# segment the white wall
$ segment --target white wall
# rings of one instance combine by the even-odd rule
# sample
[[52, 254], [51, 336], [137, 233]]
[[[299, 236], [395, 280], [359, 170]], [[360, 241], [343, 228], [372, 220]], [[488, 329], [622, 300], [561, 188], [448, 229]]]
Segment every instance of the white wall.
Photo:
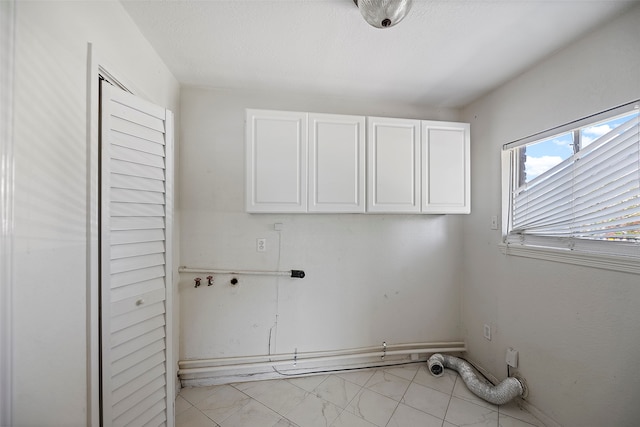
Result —
[[14, 426], [66, 425], [78, 426], [87, 425], [87, 228], [87, 43], [92, 41], [99, 54], [100, 62], [118, 77], [130, 83], [139, 95], [177, 111], [179, 85], [117, 2], [60, 2], [56, 1], [34, 2], [19, 1], [16, 7], [15, 129], [15, 281], [13, 285], [14, 299]]
[[13, 200], [13, 160], [12, 107], [14, 48], [14, 28], [15, 18], [13, 1], [2, 1], [0, 5], [0, 399], [0, 425], [11, 425], [12, 389], [12, 375], [11, 371], [12, 351], [12, 316], [11, 295], [12, 274]]
[[[270, 351], [277, 353], [343, 349], [392, 343], [457, 340], [459, 336], [459, 293], [462, 249], [461, 220], [459, 216], [307, 214], [290, 215], [248, 214], [244, 212], [244, 108], [255, 108], [449, 120], [458, 119], [457, 111], [418, 108], [410, 105], [391, 104], [378, 100], [355, 100], [270, 92], [230, 91], [192, 87], [183, 89], [181, 96], [182, 125], [181, 172], [181, 264], [190, 266], [262, 270], [305, 269], [306, 279], [241, 276], [238, 287], [230, 287], [226, 276], [217, 277], [215, 286], [193, 288], [193, 274], [181, 274], [181, 359], [195, 359], [268, 354], [270, 330], [277, 320]], [[255, 248], [258, 237], [267, 238], [267, 252], [258, 254]], [[273, 231], [274, 222], [284, 224], [281, 232]]]
[[[530, 385], [529, 402], [563, 426], [633, 426], [640, 420], [640, 371], [636, 368], [640, 355], [640, 277], [636, 275], [503, 255], [498, 251], [500, 233], [489, 229], [490, 216], [500, 214], [500, 150], [502, 144], [632, 100], [640, 98], [640, 5], [623, 16], [554, 55], [519, 77], [464, 109], [463, 117], [472, 124], [472, 214], [464, 219], [464, 275], [462, 297], [463, 334], [472, 358], [500, 378], [506, 377], [505, 351], [509, 345], [520, 351], [520, 370]], [[482, 329], [485, 322], [493, 327], [492, 342], [483, 338]]]

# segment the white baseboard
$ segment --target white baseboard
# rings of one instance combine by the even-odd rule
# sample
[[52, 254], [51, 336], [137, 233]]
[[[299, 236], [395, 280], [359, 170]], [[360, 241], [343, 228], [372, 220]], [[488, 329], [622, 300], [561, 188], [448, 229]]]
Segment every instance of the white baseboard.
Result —
[[257, 368], [235, 369], [231, 368], [227, 370], [214, 372], [206, 375], [194, 376], [190, 377], [186, 376], [181, 376], [182, 387], [198, 387], [261, 380], [289, 378], [324, 374], [328, 372], [353, 370], [412, 363], [426, 362], [428, 356], [421, 357], [416, 360], [411, 360], [410, 356], [388, 358], [385, 362], [378, 359], [349, 364], [338, 364], [310, 366], [305, 368], [284, 368], [275, 366], [268, 368], [263, 367]]
[[444, 343], [416, 343], [391, 345], [384, 347], [376, 347], [331, 351], [242, 357], [215, 359], [184, 360], [179, 362], [178, 374], [183, 387], [190, 386], [206, 386], [238, 382], [320, 374], [326, 372], [369, 368], [425, 361], [432, 353], [463, 353], [466, 349], [464, 342], [446, 342]]

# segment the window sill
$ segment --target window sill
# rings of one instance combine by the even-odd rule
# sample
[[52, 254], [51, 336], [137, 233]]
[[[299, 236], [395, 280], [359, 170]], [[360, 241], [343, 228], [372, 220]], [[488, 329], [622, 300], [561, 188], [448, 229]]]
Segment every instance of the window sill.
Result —
[[510, 244], [500, 243], [498, 246], [502, 254], [545, 260], [589, 267], [636, 274], [640, 274], [640, 259], [636, 257], [597, 254], [583, 251], [553, 248], [537, 246], [528, 246], [516, 244]]

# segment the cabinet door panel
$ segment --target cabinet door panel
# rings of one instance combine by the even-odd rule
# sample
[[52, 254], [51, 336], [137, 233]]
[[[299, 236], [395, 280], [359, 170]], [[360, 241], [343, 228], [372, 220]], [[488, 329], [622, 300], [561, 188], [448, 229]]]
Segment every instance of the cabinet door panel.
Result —
[[469, 170], [470, 138], [469, 133], [471, 125], [464, 123], [456, 123], [424, 121], [422, 125], [422, 165], [423, 169], [422, 196], [422, 213], [470, 213], [470, 181]]
[[365, 120], [363, 116], [354, 116], [323, 114], [309, 114], [309, 181], [310, 186], [309, 201], [309, 212], [365, 212], [364, 196]]
[[415, 120], [368, 117], [368, 172], [367, 211], [372, 212], [394, 212], [401, 213], [420, 212], [420, 173], [419, 142], [420, 122]]
[[254, 110], [247, 110], [247, 127], [246, 144], [247, 154], [246, 177], [246, 208], [248, 212], [305, 212], [307, 208], [307, 135], [306, 127], [307, 119], [306, 113]]

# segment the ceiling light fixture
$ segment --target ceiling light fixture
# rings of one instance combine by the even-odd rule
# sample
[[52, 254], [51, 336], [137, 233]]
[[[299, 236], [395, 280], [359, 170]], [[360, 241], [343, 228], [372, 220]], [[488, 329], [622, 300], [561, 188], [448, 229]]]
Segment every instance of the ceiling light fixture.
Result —
[[393, 26], [400, 22], [407, 14], [411, 7], [412, 0], [353, 0], [364, 18], [369, 24], [377, 28], [385, 28]]

